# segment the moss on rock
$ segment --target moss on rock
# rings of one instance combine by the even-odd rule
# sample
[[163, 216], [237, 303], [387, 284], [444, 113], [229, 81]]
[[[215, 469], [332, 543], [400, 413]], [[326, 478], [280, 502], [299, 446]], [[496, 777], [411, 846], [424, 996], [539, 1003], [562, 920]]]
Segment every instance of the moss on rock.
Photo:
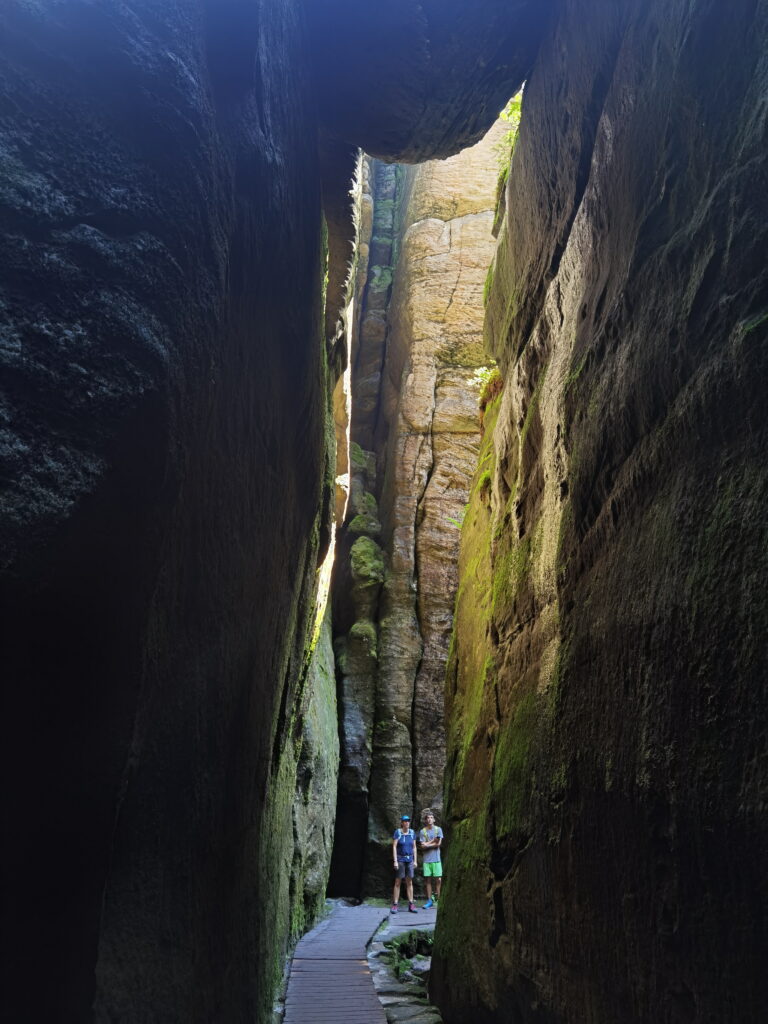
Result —
[[353, 544], [350, 552], [351, 570], [356, 583], [361, 583], [369, 585], [379, 585], [384, 582], [385, 572], [384, 554], [379, 545], [369, 537], [361, 536]]

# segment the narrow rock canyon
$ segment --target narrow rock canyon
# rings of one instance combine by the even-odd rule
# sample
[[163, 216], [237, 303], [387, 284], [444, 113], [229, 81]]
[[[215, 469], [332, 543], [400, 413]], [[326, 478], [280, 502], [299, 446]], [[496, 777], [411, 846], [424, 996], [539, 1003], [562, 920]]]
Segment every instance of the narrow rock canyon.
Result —
[[[402, 0], [376, 8], [346, 0], [74, 0], [49, 4], [7, 0], [0, 12], [0, 619], [2, 623], [0, 731], [5, 826], [0, 851], [0, 1017], [11, 1022], [268, 1024], [290, 945], [320, 917], [326, 894], [385, 896], [392, 876], [388, 842], [401, 813], [436, 807], [445, 829], [445, 875], [429, 989], [447, 1024], [755, 1024], [766, 1016], [768, 633], [768, 270], [768, 1]], [[518, 141], [497, 115], [524, 84]]]
[[369, 162], [363, 170], [363, 205], [371, 210], [361, 236], [368, 263], [352, 333], [351, 497], [334, 578], [336, 647], [341, 678], [341, 781], [337, 811], [336, 859], [331, 876], [331, 891], [379, 895], [388, 889], [391, 862], [384, 852], [400, 816], [430, 806], [441, 811], [445, 751], [443, 691], [456, 588], [460, 529], [480, 442], [478, 414], [479, 371], [488, 361], [482, 342], [484, 284], [494, 248], [492, 231], [503, 126], [500, 121], [480, 143], [445, 161], [431, 161], [416, 167]]

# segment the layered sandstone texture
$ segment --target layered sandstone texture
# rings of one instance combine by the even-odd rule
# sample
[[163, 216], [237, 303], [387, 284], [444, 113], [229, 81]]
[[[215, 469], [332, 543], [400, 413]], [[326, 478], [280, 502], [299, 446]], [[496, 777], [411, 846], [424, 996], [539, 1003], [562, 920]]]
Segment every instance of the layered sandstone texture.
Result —
[[437, 929], [431, 988], [447, 1022], [712, 1022], [726, 1024], [763, 1019], [768, 998], [764, 959], [767, 765], [768, 494], [766, 374], [768, 370], [768, 151], [766, 144], [768, 5], [764, 2], [730, 5], [606, 4], [590, 0], [566, 0], [540, 54], [525, 91], [521, 134], [513, 157], [487, 312], [488, 341], [506, 380], [503, 395], [492, 406], [463, 535], [455, 639], [446, 688], [449, 708], [447, 881]]

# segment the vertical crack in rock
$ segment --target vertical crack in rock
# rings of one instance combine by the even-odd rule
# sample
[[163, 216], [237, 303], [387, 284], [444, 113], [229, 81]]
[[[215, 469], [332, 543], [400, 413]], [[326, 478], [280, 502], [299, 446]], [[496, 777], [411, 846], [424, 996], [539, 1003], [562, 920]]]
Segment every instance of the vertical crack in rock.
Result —
[[[414, 608], [420, 643], [421, 655], [415, 669], [411, 713], [411, 744], [413, 749], [411, 790], [414, 808], [417, 812], [430, 804], [430, 800], [425, 800], [420, 786], [419, 757], [421, 745], [417, 724], [420, 716], [419, 697], [419, 680], [424, 658], [426, 631], [421, 600], [422, 596], [420, 582], [423, 570], [426, 579], [428, 565], [421, 564], [420, 539], [420, 530], [425, 518], [424, 498], [428, 490], [435, 466], [434, 453], [434, 417], [437, 404], [437, 376], [435, 376], [429, 419], [428, 441], [431, 461], [427, 470], [423, 488], [416, 498], [416, 514], [414, 524], [414, 548], [413, 552], [414, 570]], [[432, 802], [434, 811], [442, 807], [442, 793], [435, 793]]]

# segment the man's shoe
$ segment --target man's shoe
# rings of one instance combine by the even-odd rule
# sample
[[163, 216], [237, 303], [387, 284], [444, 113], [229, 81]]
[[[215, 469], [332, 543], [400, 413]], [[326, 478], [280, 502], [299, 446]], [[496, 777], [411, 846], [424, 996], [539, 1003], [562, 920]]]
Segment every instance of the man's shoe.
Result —
[[409, 912], [414, 913], [418, 913], [417, 909], [413, 903], [409, 903], [408, 910]]
[[390, 913], [392, 914], [396, 914], [397, 913], [399, 908], [397, 904], [393, 904], [391, 907]]
[[433, 901], [434, 900], [430, 899], [424, 904], [423, 909], [427, 910], [432, 908], [433, 904]]

